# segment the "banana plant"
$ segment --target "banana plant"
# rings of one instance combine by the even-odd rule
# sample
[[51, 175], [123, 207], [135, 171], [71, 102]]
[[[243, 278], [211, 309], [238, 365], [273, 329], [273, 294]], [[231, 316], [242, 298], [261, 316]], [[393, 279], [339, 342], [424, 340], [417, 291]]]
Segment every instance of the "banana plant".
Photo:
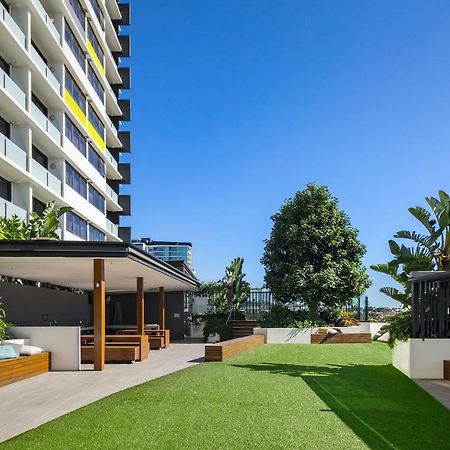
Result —
[[428, 233], [422, 234], [412, 231], [403, 230], [396, 233], [393, 238], [412, 241], [416, 243], [414, 247], [408, 247], [393, 240], [389, 240], [389, 248], [394, 257], [388, 264], [379, 264], [370, 266], [372, 270], [389, 275], [403, 287], [403, 291], [390, 287], [382, 287], [380, 291], [407, 306], [411, 304], [411, 294], [409, 280], [409, 276], [412, 271], [450, 270], [450, 196], [444, 191], [440, 190], [437, 197], [426, 197], [426, 201], [431, 211], [419, 206], [410, 208], [409, 211], [422, 225]]

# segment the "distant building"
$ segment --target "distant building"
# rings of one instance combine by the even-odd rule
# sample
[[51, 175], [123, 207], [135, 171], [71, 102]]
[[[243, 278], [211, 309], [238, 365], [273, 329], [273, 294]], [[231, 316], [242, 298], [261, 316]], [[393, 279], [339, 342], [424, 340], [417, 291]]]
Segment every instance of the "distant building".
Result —
[[134, 239], [132, 243], [136, 246], [149, 253], [153, 256], [167, 262], [179, 261], [183, 261], [190, 270], [193, 270], [192, 259], [192, 243], [188, 242], [160, 241], [156, 241], [149, 238]]

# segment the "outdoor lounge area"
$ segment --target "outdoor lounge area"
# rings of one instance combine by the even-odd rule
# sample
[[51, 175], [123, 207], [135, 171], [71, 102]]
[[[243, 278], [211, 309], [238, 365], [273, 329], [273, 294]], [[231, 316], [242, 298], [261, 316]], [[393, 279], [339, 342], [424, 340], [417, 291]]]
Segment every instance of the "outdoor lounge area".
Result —
[[[87, 299], [79, 296], [79, 300], [85, 302], [85, 308], [88, 312], [72, 318], [75, 323], [77, 317], [92, 316], [92, 326], [60, 325], [56, 326], [42, 321], [40, 326], [12, 326], [9, 333], [23, 340], [32, 340], [33, 344], [50, 353], [50, 370], [81, 370], [81, 363], [92, 362], [95, 370], [100, 371], [105, 368], [105, 362], [127, 363], [145, 361], [149, 356], [150, 349], [167, 349], [170, 344], [170, 331], [166, 326], [166, 293], [189, 291], [197, 287], [198, 282], [189, 271], [184, 272], [128, 244], [104, 242], [86, 242], [41, 240], [37, 241], [0, 241], [0, 273], [7, 276], [90, 292], [92, 296]], [[127, 295], [133, 294], [134, 324], [115, 325], [106, 323], [106, 297], [117, 296], [123, 293]], [[147, 324], [145, 318], [149, 306], [153, 306], [157, 314], [157, 323]], [[56, 312], [57, 305], [53, 303], [42, 315], [42, 320]], [[8, 300], [12, 306], [20, 305], [22, 300], [19, 296]], [[15, 365], [27, 364], [26, 358], [20, 358]], [[40, 288], [28, 287], [35, 293], [41, 295]], [[33, 307], [37, 312], [39, 301], [36, 297]], [[147, 296], [155, 305], [145, 305]], [[15, 318], [20, 320], [20, 306]], [[34, 315], [40, 321], [40, 312]]]

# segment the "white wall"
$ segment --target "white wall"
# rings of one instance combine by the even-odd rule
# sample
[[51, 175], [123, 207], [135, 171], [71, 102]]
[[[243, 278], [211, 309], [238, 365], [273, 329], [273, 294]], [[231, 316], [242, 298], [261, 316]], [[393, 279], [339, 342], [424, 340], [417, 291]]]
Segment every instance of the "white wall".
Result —
[[11, 327], [9, 330], [15, 338], [26, 339], [30, 339], [30, 345], [39, 347], [46, 351], [51, 352], [51, 371], [76, 371], [81, 369], [80, 336], [80, 327], [69, 327], [47, 326], [45, 327]]
[[311, 329], [285, 328], [254, 328], [253, 333], [256, 335], [263, 335], [264, 337], [265, 343], [280, 343], [303, 344], [311, 344]]
[[399, 370], [409, 377], [415, 379], [443, 379], [443, 360], [450, 360], [450, 339], [410, 339], [405, 342], [398, 342], [394, 348], [393, 355], [393, 365]]
[[386, 325], [386, 323], [376, 322], [360, 322], [359, 325], [361, 332], [368, 333], [369, 333], [373, 336], [380, 331], [381, 327], [385, 325]]

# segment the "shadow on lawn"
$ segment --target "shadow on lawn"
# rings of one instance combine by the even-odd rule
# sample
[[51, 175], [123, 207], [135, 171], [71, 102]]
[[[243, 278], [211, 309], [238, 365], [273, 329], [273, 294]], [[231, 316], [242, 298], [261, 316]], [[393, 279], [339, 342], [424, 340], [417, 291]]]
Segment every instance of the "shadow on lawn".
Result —
[[302, 379], [327, 406], [317, 410], [320, 424], [320, 415], [334, 413], [371, 449], [449, 449], [450, 445], [446, 438], [450, 424], [450, 412], [410, 380], [390, 365], [342, 365], [330, 364], [326, 366], [308, 366], [293, 364], [263, 363], [259, 364], [234, 364], [233, 367], [255, 371], [288, 376]]

